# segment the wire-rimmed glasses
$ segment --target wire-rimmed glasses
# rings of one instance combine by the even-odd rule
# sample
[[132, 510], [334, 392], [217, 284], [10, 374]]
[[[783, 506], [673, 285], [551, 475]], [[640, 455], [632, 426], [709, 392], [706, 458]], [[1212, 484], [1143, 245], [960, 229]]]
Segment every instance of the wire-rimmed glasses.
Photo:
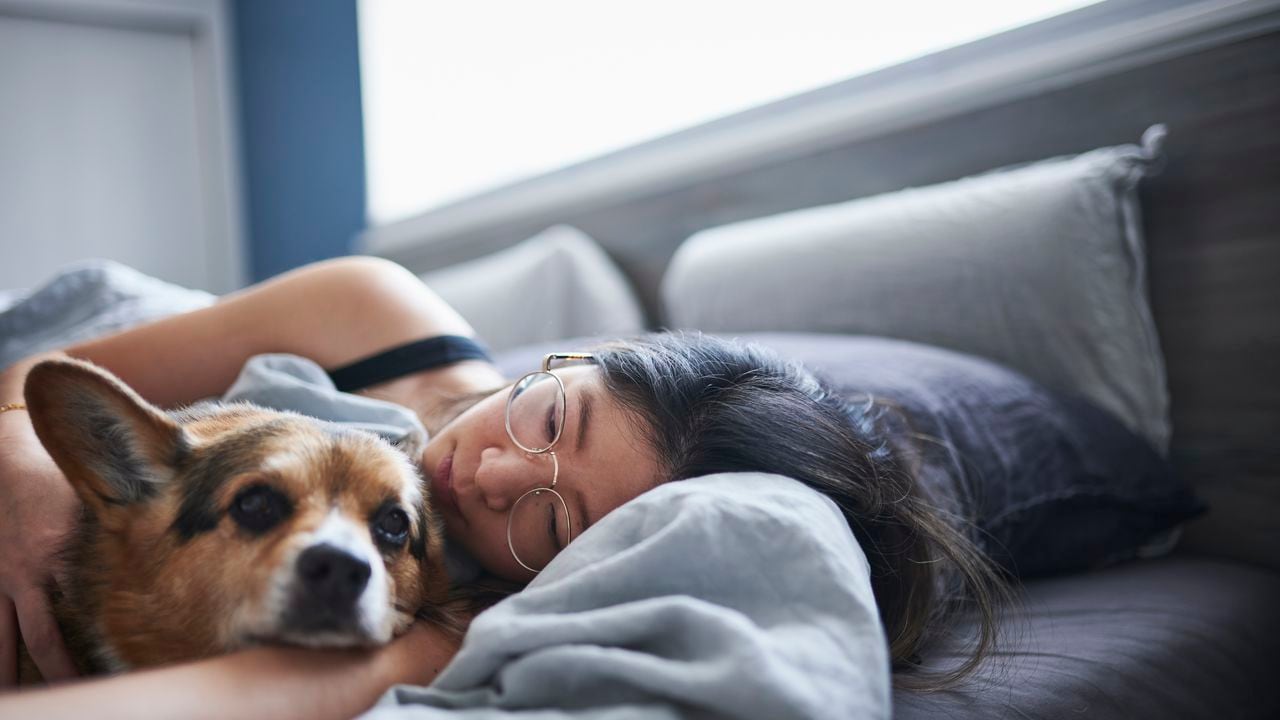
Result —
[[544, 356], [541, 370], [526, 374], [513, 385], [507, 402], [505, 419], [507, 434], [516, 447], [529, 454], [549, 457], [552, 467], [551, 482], [528, 490], [515, 501], [508, 513], [507, 540], [512, 555], [522, 567], [534, 573], [540, 572], [573, 538], [572, 520], [566, 500], [555, 490], [559, 473], [559, 460], [553, 448], [559, 440], [565, 428], [567, 397], [563, 381], [549, 370], [554, 360], [591, 360], [594, 356], [584, 353], [552, 353]]

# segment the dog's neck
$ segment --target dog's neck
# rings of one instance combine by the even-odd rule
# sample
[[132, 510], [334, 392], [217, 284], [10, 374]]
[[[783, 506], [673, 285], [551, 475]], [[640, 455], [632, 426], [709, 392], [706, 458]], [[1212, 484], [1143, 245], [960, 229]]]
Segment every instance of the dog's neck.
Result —
[[102, 611], [100, 586], [107, 582], [105, 564], [98, 555], [98, 522], [91, 512], [82, 509], [80, 518], [55, 557], [62, 571], [62, 582], [51, 582], [49, 590], [51, 605], [65, 644], [79, 673], [86, 676], [121, 672], [130, 668], [105, 638], [101, 624]]

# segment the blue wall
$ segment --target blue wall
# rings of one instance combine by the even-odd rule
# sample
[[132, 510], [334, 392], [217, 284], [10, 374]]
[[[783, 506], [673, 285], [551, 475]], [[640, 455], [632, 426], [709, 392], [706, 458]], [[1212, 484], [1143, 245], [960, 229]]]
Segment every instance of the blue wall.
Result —
[[239, 94], [240, 123], [251, 277], [256, 281], [314, 260], [350, 253], [353, 238], [366, 224], [365, 177], [356, 0], [237, 0], [233, 6]]

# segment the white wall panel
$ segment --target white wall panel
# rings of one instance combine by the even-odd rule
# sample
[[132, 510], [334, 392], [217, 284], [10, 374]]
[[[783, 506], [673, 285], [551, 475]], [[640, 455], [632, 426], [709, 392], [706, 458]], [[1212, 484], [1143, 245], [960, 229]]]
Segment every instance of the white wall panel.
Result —
[[215, 92], [225, 80], [225, 53], [217, 53], [217, 74], [208, 49], [211, 18], [221, 22], [221, 2], [211, 0], [202, 4], [187, 2], [151, 15], [145, 4], [47, 2], [32, 13], [34, 6], [0, 2], [0, 288], [32, 287], [69, 262], [91, 257], [109, 257], [170, 281], [219, 292], [239, 286], [243, 276], [229, 137], [225, 91]]

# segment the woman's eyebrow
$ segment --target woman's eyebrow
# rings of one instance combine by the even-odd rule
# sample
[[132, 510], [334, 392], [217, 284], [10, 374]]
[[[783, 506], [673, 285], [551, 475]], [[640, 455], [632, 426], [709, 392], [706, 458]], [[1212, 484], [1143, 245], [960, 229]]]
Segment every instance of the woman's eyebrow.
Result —
[[[580, 457], [586, 442], [586, 435], [592, 409], [592, 403], [588, 393], [584, 389], [579, 392], [579, 417], [575, 453]], [[576, 503], [579, 513], [581, 529], [579, 532], [585, 532], [593, 523], [588, 515], [583, 494], [580, 488], [576, 495]]]
[[585, 446], [586, 436], [592, 409], [592, 401], [585, 389], [579, 392], [579, 418], [575, 452], [580, 454]]

